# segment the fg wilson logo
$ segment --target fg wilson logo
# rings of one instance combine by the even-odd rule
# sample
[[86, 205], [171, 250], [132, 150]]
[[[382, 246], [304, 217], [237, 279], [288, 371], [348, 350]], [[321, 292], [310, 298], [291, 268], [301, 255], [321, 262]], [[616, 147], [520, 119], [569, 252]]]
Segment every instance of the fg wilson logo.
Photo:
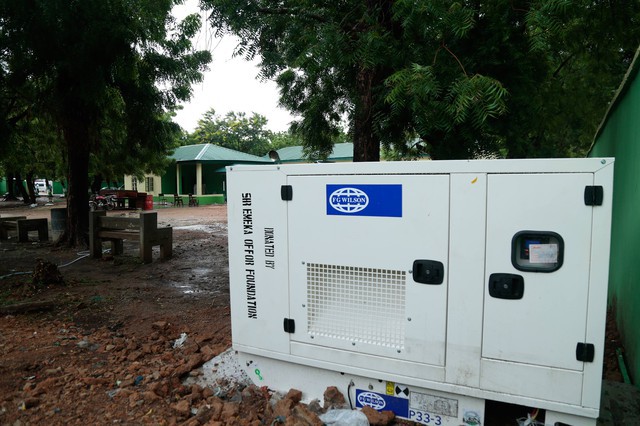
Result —
[[326, 206], [326, 214], [336, 216], [358, 216], [381, 217], [402, 217], [402, 184], [327, 184], [325, 192]]
[[365, 192], [359, 189], [350, 187], [343, 187], [332, 192], [329, 197], [329, 202], [331, 207], [336, 210], [343, 213], [356, 213], [365, 209], [369, 203], [369, 197]]
[[357, 397], [357, 401], [363, 406], [368, 406], [374, 409], [379, 411], [383, 409], [386, 405], [385, 399], [381, 397], [375, 393], [371, 392], [361, 392]]

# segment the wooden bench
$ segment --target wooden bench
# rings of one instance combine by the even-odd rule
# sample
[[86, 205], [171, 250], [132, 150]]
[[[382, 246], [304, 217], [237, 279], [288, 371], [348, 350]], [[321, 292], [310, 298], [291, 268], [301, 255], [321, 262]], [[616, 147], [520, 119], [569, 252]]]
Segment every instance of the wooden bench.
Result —
[[90, 234], [90, 252], [93, 258], [102, 258], [102, 243], [106, 241], [110, 242], [113, 255], [122, 254], [123, 250], [123, 240], [139, 241], [140, 247], [140, 259], [145, 263], [152, 263], [152, 246], [160, 246], [160, 259], [164, 260], [172, 257], [172, 228], [157, 228], [157, 212], [141, 212], [137, 218], [112, 217], [107, 216], [105, 211], [92, 211], [90, 215]]
[[32, 231], [38, 231], [38, 239], [41, 241], [48, 241], [49, 236], [48, 231], [48, 222], [46, 218], [32, 219], [28, 219], [24, 216], [13, 216], [11, 217], [4, 217], [0, 218], [0, 239], [4, 240], [8, 239], [8, 231], [13, 230], [17, 231], [19, 242], [28, 242], [28, 233]]

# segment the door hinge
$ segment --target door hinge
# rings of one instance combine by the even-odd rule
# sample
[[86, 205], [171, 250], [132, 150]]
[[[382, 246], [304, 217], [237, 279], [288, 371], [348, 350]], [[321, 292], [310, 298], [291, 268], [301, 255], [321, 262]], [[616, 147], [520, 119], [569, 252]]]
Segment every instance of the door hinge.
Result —
[[292, 186], [290, 185], [282, 185], [281, 188], [281, 199], [285, 201], [291, 201], [292, 199], [292, 193], [293, 195]]
[[590, 206], [598, 206], [602, 205], [603, 201], [603, 186], [586, 186], [584, 193], [584, 199], [585, 205]]
[[288, 318], [284, 318], [284, 331], [287, 333], [295, 333], [295, 320], [293, 319]]
[[589, 362], [593, 362], [595, 354], [595, 348], [593, 344], [587, 343], [578, 343], [576, 349], [576, 358], [578, 361]]

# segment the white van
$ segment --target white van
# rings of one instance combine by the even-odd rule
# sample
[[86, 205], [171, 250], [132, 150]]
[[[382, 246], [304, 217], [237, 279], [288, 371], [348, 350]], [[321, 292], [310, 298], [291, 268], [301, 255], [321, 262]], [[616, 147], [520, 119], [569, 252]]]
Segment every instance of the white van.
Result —
[[[48, 191], [47, 190], [47, 180], [45, 179], [36, 179], [34, 183], [36, 194], [37, 195], [47, 195]], [[52, 186], [52, 181], [48, 181], [49, 186], [53, 187]]]

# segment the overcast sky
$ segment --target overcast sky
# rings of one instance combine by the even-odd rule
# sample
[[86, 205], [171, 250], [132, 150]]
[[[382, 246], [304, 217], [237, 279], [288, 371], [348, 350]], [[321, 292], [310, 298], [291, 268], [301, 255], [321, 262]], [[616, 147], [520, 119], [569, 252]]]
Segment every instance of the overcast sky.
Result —
[[[183, 110], [179, 111], [174, 120], [186, 130], [190, 132], [194, 130], [204, 113], [213, 107], [219, 116], [224, 116], [228, 111], [245, 112], [249, 117], [254, 111], [268, 118], [267, 128], [273, 131], [283, 131], [288, 129], [289, 122], [293, 120], [292, 116], [285, 110], [277, 106], [279, 96], [276, 84], [272, 82], [262, 82], [256, 78], [259, 71], [257, 61], [249, 62], [240, 57], [232, 58], [233, 50], [237, 43], [235, 39], [229, 36], [222, 39], [212, 39], [212, 30], [205, 23], [201, 32], [196, 41], [198, 49], [207, 49], [211, 51], [213, 59], [209, 66], [210, 70], [206, 72], [202, 83], [193, 86], [193, 96], [188, 104], [183, 105]], [[184, 5], [174, 7], [174, 15], [179, 19], [190, 13], [198, 13], [197, 0], [187, 0]]]

